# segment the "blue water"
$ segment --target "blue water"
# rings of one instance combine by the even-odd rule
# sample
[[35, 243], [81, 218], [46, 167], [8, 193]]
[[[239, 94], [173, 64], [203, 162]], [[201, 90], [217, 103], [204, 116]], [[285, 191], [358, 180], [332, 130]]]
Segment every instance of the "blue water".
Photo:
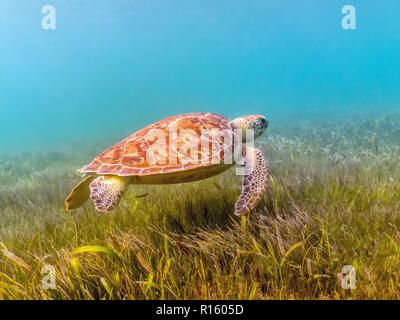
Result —
[[[282, 116], [296, 121], [298, 114], [360, 112], [377, 111], [386, 112], [400, 108], [400, 2], [396, 0], [336, 0], [131, 0], [45, 0], [0, 0], [0, 153], [33, 149], [55, 149], [65, 143], [83, 140], [96, 141], [114, 136], [122, 138], [147, 124], [171, 115], [199, 111], [212, 111], [232, 118], [245, 114], [266, 114], [271, 126], [278, 125]], [[351, 3], [356, 9], [356, 30], [344, 30], [341, 25], [341, 7]], [[42, 6], [52, 4], [56, 9], [56, 30], [44, 30], [41, 25]]]

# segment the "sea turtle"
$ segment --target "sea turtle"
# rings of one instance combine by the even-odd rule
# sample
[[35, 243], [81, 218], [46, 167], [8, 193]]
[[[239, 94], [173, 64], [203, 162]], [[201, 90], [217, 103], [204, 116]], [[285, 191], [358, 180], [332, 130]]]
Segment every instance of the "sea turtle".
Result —
[[236, 163], [241, 165], [243, 178], [241, 194], [235, 205], [235, 214], [240, 215], [246, 214], [258, 204], [267, 188], [269, 181], [269, 166], [261, 151], [248, 145], [267, 129], [268, 123], [264, 116], [258, 115], [243, 116], [232, 121], [221, 115], [210, 113], [191, 113], [171, 117], [159, 121], [140, 130], [103, 152], [90, 163], [78, 171], [84, 174], [84, 178], [72, 191], [66, 200], [66, 210], [73, 210], [83, 205], [91, 197], [98, 211], [104, 212], [112, 210], [119, 202], [129, 184], [166, 184], [190, 182], [204, 179], [222, 173]]

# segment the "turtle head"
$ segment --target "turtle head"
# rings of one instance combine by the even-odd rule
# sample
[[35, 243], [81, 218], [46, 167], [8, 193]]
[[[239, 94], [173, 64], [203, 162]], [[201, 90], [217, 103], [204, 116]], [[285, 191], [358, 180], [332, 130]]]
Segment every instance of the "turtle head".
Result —
[[265, 130], [267, 129], [268, 125], [268, 123], [265, 117], [261, 115], [247, 115], [249, 116], [245, 116], [237, 118], [232, 121], [233, 122], [237, 129], [241, 129], [242, 131], [242, 138], [244, 143], [246, 140], [246, 130], [250, 130], [249, 129], [253, 130], [254, 134], [254, 139], [255, 139], [262, 135]]

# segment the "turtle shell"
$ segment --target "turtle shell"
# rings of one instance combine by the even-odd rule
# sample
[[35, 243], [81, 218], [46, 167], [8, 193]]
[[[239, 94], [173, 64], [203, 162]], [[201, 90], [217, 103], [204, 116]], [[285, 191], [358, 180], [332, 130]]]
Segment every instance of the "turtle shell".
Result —
[[[94, 159], [91, 163], [79, 170], [80, 172], [106, 175], [109, 174], [123, 176], [146, 175], [165, 173], [170, 173], [214, 165], [222, 162], [228, 153], [232, 154], [233, 139], [231, 121], [221, 115], [210, 113], [190, 113], [186, 114], [170, 117], [150, 125], [140, 130], [106, 150]], [[225, 134], [231, 132], [231, 136]]]

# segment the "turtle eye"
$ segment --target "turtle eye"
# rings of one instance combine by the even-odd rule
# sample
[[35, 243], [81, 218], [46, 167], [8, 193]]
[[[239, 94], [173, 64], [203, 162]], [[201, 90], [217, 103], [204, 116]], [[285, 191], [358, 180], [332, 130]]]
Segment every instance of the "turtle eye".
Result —
[[266, 119], [265, 118], [261, 118], [261, 123], [263, 128], [267, 128], [268, 127], [268, 123]]

